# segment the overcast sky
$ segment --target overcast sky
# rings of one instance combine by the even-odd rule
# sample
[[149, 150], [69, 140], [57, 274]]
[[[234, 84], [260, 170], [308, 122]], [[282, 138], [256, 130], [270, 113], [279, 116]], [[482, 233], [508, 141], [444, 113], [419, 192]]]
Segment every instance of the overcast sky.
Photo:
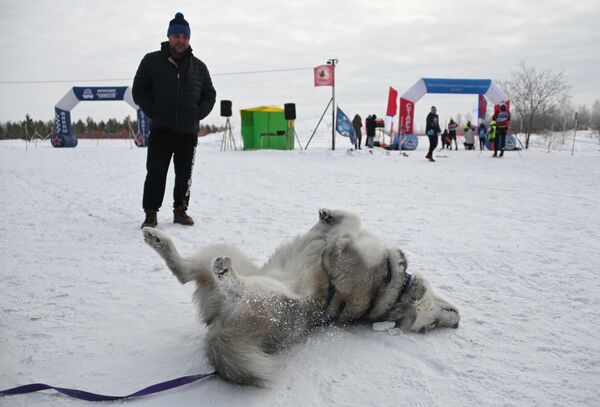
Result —
[[[540, 70], [563, 71], [572, 87], [573, 107], [584, 104], [589, 108], [600, 95], [600, 0], [505, 0], [496, 2], [431, 0], [411, 1], [394, 0], [358, 1], [207, 0], [195, 1], [104, 0], [100, 1], [66, 0], [0, 0], [0, 46], [3, 51], [0, 67], [0, 82], [32, 81], [88, 80], [83, 82], [43, 83], [0, 83], [0, 121], [22, 120], [27, 112], [34, 118], [48, 120], [54, 117], [54, 105], [73, 86], [129, 86], [144, 53], [156, 50], [165, 39], [168, 23], [177, 11], [183, 12], [192, 29], [191, 43], [195, 55], [206, 63], [213, 77], [218, 99], [231, 99], [235, 111], [245, 107], [293, 102], [297, 104], [298, 121], [305, 127], [315, 126], [331, 95], [331, 88], [313, 88], [312, 69], [255, 74], [230, 74], [244, 72], [313, 67], [324, 63], [330, 58], [339, 58], [336, 74], [336, 102], [351, 118], [355, 113], [385, 115], [388, 87], [393, 86], [402, 94], [421, 77], [494, 79], [507, 80], [521, 61]], [[476, 96], [426, 95], [416, 106], [416, 123], [419, 127], [431, 105], [436, 105], [442, 121], [459, 113], [464, 116], [476, 107]], [[125, 102], [79, 103], [72, 112], [73, 119], [91, 116], [97, 119], [135, 115]], [[204, 123], [222, 124], [217, 106]], [[106, 82], [91, 82], [102, 79], [114, 79]]]

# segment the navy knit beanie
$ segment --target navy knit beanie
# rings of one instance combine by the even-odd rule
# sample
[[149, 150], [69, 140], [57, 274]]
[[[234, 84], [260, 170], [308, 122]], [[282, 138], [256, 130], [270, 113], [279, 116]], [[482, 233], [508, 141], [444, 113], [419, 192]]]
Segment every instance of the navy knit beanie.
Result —
[[174, 19], [170, 21], [167, 33], [167, 37], [174, 34], [182, 34], [188, 37], [192, 36], [191, 35], [191, 31], [188, 22], [184, 18], [183, 13], [177, 12]]

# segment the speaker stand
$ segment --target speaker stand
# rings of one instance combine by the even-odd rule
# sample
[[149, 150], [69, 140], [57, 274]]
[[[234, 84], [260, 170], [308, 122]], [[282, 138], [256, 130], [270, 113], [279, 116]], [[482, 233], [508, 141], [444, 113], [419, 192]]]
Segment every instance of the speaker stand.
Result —
[[304, 150], [303, 149], [298, 136], [295, 130], [294, 123], [294, 121], [292, 120], [288, 120], [288, 125], [286, 137], [292, 137], [295, 136], [297, 142], [300, 148], [300, 150]]
[[234, 137], [232, 133], [230, 121], [229, 117], [227, 117], [225, 126], [220, 147], [220, 151], [224, 151], [234, 149], [232, 150], [237, 150]]

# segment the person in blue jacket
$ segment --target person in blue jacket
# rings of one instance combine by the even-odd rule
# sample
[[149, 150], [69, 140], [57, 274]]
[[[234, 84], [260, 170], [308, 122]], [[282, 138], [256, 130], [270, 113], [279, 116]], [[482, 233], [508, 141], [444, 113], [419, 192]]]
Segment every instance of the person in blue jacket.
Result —
[[437, 110], [435, 106], [432, 106], [430, 112], [427, 116], [426, 121], [426, 134], [429, 139], [429, 148], [428, 153], [426, 157], [429, 161], [434, 162], [433, 156], [433, 152], [437, 145], [438, 141], [438, 135], [441, 131], [439, 124], [439, 118], [437, 114]]
[[484, 149], [485, 141], [487, 133], [487, 129], [484, 123], [485, 122], [481, 122], [478, 128], [478, 133], [480, 150], [482, 150]]

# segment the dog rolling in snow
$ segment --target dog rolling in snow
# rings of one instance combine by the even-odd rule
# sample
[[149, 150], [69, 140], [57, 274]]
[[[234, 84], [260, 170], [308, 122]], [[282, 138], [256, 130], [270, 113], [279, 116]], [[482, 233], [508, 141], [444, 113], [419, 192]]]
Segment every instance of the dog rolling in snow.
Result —
[[319, 213], [319, 221], [307, 232], [281, 245], [261, 268], [257, 268], [248, 257], [236, 248], [222, 244], [211, 245], [190, 256], [185, 257], [179, 254], [172, 240], [164, 233], [154, 228], [143, 228], [144, 240], [158, 252], [173, 273], [182, 284], [195, 281], [197, 288], [194, 297], [199, 306], [201, 317], [208, 327], [206, 351], [218, 374], [225, 379], [235, 383], [261, 386], [269, 383], [278, 368], [277, 352], [301, 340], [315, 328], [327, 324], [335, 323], [392, 321], [399, 328], [409, 331], [426, 332], [437, 327], [457, 328], [460, 318], [457, 308], [436, 295], [427, 281], [420, 274], [410, 275], [407, 271], [407, 261], [402, 250], [386, 248], [382, 241], [362, 228], [359, 217], [346, 211], [322, 209]]

